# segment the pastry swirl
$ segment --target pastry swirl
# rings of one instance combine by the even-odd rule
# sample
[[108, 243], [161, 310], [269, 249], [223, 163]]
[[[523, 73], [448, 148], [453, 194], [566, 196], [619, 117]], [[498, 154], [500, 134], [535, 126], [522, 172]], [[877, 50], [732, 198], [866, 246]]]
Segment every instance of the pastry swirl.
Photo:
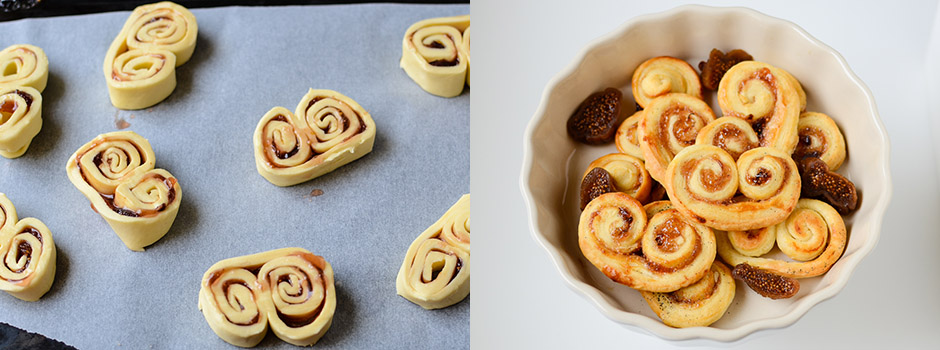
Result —
[[55, 277], [56, 265], [56, 249], [51, 232], [40, 220], [33, 218], [18, 219], [16, 211], [9, 199], [0, 192], [0, 260], [0, 289], [24, 301], [37, 301], [50, 289]]
[[718, 102], [724, 116], [731, 116], [744, 119], [755, 126], [762, 147], [773, 147], [788, 154], [792, 153], [797, 143], [797, 127], [800, 111], [805, 107], [805, 94], [796, 79], [783, 70], [762, 62], [754, 61], [745, 61], [732, 66], [721, 80], [718, 90]]
[[17, 158], [26, 152], [32, 140], [39, 132], [42, 126], [42, 97], [37, 89], [27, 86], [10, 86], [0, 85], [0, 155], [9, 158]]
[[48, 58], [42, 49], [32, 45], [21, 44], [9, 46], [0, 52], [0, 84], [0, 88], [5, 86], [26, 87], [30, 87], [35, 89], [40, 92], [44, 90], [48, 79]]
[[701, 83], [697, 72], [686, 62], [677, 58], [664, 56], [649, 59], [641, 64], [634, 72], [632, 79], [632, 91], [637, 104], [646, 109], [653, 99], [671, 93], [682, 93], [690, 95], [698, 99], [702, 99]]
[[623, 121], [618, 128], [616, 132], [615, 141], [616, 146], [619, 152], [630, 155], [643, 161], [643, 153], [639, 145], [639, 141], [638, 126], [644, 115], [641, 109]]
[[459, 95], [462, 91], [468, 76], [469, 66], [469, 41], [464, 45], [463, 33], [470, 27], [470, 15], [436, 18], [419, 21], [408, 28], [403, 39], [401, 60], [400, 65], [405, 71], [407, 75], [426, 91], [437, 96], [452, 97]]
[[168, 231], [176, 217], [182, 197], [182, 193], [178, 180], [166, 170], [155, 168], [155, 156], [148, 141], [132, 131], [122, 131], [103, 134], [82, 146], [71, 156], [66, 166], [69, 179], [90, 201], [93, 209], [102, 216], [129, 249], [139, 251], [163, 237]]
[[776, 225], [752, 230], [742, 231], [731, 231], [727, 232], [730, 244], [738, 253], [748, 256], [760, 256], [769, 252], [774, 246], [776, 242]]
[[775, 229], [777, 233], [777, 243], [781, 250], [787, 249], [782, 246], [792, 244], [787, 242], [791, 238], [784, 238], [781, 244], [781, 237], [794, 237], [798, 240], [815, 241], [823, 241], [823, 247], [821, 251], [815, 252], [817, 244], [810, 244], [810, 248], [797, 246], [793, 247], [796, 251], [811, 252], [801, 257], [797, 255], [794, 260], [804, 259], [810, 256], [816, 256], [806, 261], [790, 261], [757, 257], [750, 257], [740, 254], [732, 247], [726, 235], [721, 232], [716, 233], [718, 245], [718, 253], [722, 259], [732, 265], [746, 263], [754, 267], [771, 271], [786, 277], [797, 278], [805, 278], [819, 276], [828, 271], [837, 261], [843, 253], [847, 240], [846, 229], [842, 218], [836, 210], [829, 205], [821, 201], [812, 199], [800, 199], [793, 213], [783, 222], [777, 225]]
[[706, 274], [715, 257], [715, 241], [711, 229], [688, 219], [676, 210], [656, 201], [648, 206], [654, 214], [648, 217], [646, 209], [637, 201], [625, 193], [614, 192], [601, 195], [589, 203], [581, 215], [579, 223], [579, 246], [585, 258], [609, 278], [614, 281], [642, 291], [659, 292], [671, 292], [692, 284]]
[[800, 115], [798, 126], [799, 141], [793, 153], [794, 159], [801, 159], [808, 156], [813, 157], [817, 157], [824, 161], [828, 166], [830, 171], [835, 171], [841, 166], [846, 156], [846, 150], [844, 138], [838, 126], [830, 117], [825, 114], [817, 112], [805, 112]]
[[104, 74], [108, 87], [111, 101], [114, 106], [121, 109], [142, 109], [157, 104], [169, 96], [175, 88], [176, 84], [175, 68], [187, 62], [191, 57], [195, 48], [198, 29], [196, 18], [188, 9], [171, 2], [165, 1], [137, 7], [126, 21], [121, 31], [109, 47], [104, 62]]
[[313, 179], [361, 157], [372, 150], [376, 128], [370, 114], [352, 99], [332, 90], [318, 90], [310, 89], [302, 99], [293, 113], [282, 107], [276, 107], [267, 112], [257, 125], [253, 138], [255, 160], [257, 171], [270, 182], [278, 186], [290, 186]]
[[703, 127], [699, 132], [696, 138], [695, 144], [703, 144], [716, 146], [726, 151], [736, 160], [746, 151], [755, 148], [759, 146], [759, 140], [757, 135], [751, 126], [744, 119], [733, 117], [721, 117]]
[[613, 181], [614, 186], [617, 191], [626, 193], [640, 202], [644, 203], [648, 201], [652, 182], [642, 160], [626, 154], [618, 153], [612, 153], [601, 157], [591, 162], [582, 177], [582, 181], [588, 174], [593, 169], [598, 167], [603, 168], [609, 173]]
[[[801, 181], [795, 164], [788, 154], [772, 148], [760, 147], [747, 151], [735, 162], [729, 154], [720, 148], [709, 145], [694, 145], [682, 150], [669, 165], [664, 184], [672, 202], [682, 213], [710, 227], [721, 230], [745, 231], [765, 227], [779, 223], [791, 213], [799, 198]], [[736, 196], [739, 190], [743, 196]]]
[[693, 284], [670, 293], [659, 293], [640, 291], [650, 307], [663, 321], [666, 325], [679, 328], [707, 326], [713, 323], [722, 317], [730, 305], [735, 295], [735, 283], [730, 269], [719, 261], [715, 260], [712, 264], [707, 274]]
[[470, 293], [470, 194], [462, 196], [442, 217], [414, 240], [407, 252], [396, 279], [397, 294], [426, 309], [444, 308], [465, 299]]
[[470, 86], [470, 63], [471, 59], [470, 52], [470, 27], [469, 24], [462, 34], [461, 50], [462, 49], [465, 55], [467, 64], [467, 68], [466, 81], [467, 86]]
[[223, 260], [215, 264], [204, 274], [199, 294], [199, 307], [211, 328], [220, 338], [236, 346], [253, 347], [263, 339], [269, 324], [276, 335], [284, 341], [299, 346], [314, 345], [330, 327], [336, 306], [333, 270], [326, 260], [301, 248], [284, 248], [265, 252]]
[[713, 112], [705, 102], [690, 95], [674, 93], [665, 95], [652, 101], [644, 111], [644, 116], [640, 122], [638, 129], [639, 144], [644, 156], [645, 165], [652, 178], [662, 182], [665, 178], [664, 173], [670, 162], [676, 154], [684, 148], [695, 144], [697, 135], [703, 127], [715, 120]]

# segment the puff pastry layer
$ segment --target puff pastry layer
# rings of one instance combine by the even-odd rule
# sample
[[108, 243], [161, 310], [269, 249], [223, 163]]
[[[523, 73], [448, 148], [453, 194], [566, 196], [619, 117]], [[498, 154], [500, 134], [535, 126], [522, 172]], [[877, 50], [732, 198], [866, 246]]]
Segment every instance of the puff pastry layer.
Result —
[[670, 293], [657, 293], [641, 291], [642, 295], [650, 307], [663, 321], [667, 325], [678, 328], [693, 327], [704, 327], [713, 323], [722, 317], [730, 305], [735, 295], [735, 283], [730, 269], [718, 260], [712, 263], [708, 274], [693, 284]]
[[66, 165], [66, 171], [71, 182], [91, 203], [93, 209], [102, 216], [129, 249], [139, 251], [163, 237], [169, 230], [178, 213], [182, 194], [178, 180], [166, 170], [155, 168], [155, 155], [148, 141], [131, 130], [103, 134], [82, 146], [70, 157]]
[[278, 186], [290, 186], [316, 178], [363, 156], [372, 150], [376, 129], [375, 123], [368, 112], [352, 99], [332, 90], [320, 90], [310, 89], [297, 106], [294, 114], [282, 107], [276, 107], [267, 112], [258, 123], [253, 136], [254, 153], [257, 172], [270, 182]]
[[30, 45], [14, 45], [0, 51], [0, 156], [8, 158], [16, 158], [23, 155], [27, 150], [32, 140], [40, 131], [42, 124], [42, 97], [40, 93], [46, 87], [48, 76], [48, 60], [42, 48]]
[[410, 246], [397, 276], [396, 287], [399, 295], [427, 309], [443, 308], [454, 304], [466, 298], [470, 292], [470, 194], [461, 197], [442, 217], [416, 238]]
[[408, 76], [426, 91], [437, 96], [452, 97], [459, 95], [463, 90], [469, 74], [469, 38], [464, 39], [464, 35], [470, 24], [470, 15], [426, 19], [411, 25], [407, 30], [403, 39], [400, 66], [404, 69]]
[[56, 267], [56, 249], [51, 232], [40, 220], [33, 218], [26, 218], [19, 220], [15, 209], [10, 201], [4, 194], [0, 192], [0, 260], [0, 289], [24, 301], [37, 301], [50, 289], [55, 277]]

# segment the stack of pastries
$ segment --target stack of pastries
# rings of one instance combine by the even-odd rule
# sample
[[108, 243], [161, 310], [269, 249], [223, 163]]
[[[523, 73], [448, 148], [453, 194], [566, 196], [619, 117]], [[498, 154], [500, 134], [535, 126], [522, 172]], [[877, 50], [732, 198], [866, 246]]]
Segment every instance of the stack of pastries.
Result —
[[[785, 70], [756, 60], [740, 49], [725, 53], [715, 49], [697, 71], [681, 58], [655, 56], [638, 66], [632, 78], [632, 91], [637, 111], [628, 117], [622, 107], [622, 91], [613, 87], [590, 95], [573, 113], [567, 122], [568, 135], [577, 142], [596, 145], [614, 142], [618, 152], [599, 157], [585, 169], [581, 184], [581, 214], [578, 228], [579, 246], [586, 259], [612, 280], [638, 290], [664, 323], [673, 327], [707, 326], [724, 316], [735, 295], [735, 279], [741, 280], [761, 296], [775, 299], [792, 297], [799, 292], [799, 279], [825, 274], [841, 256], [848, 239], [842, 216], [855, 210], [858, 200], [855, 184], [836, 172], [846, 159], [845, 139], [835, 122], [824, 113], [806, 111], [807, 96], [798, 80]], [[721, 111], [714, 111], [703, 98], [713, 89]]]

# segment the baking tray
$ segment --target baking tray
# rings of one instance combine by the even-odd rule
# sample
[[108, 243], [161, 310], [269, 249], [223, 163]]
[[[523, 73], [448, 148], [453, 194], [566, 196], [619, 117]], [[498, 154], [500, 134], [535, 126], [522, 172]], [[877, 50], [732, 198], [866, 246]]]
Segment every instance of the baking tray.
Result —
[[[428, 311], [396, 295], [395, 278], [409, 244], [469, 189], [469, 91], [448, 100], [425, 93], [398, 67], [402, 36], [409, 25], [421, 19], [470, 13], [468, 5], [364, 5], [211, 8], [193, 10], [200, 28], [194, 58], [177, 69], [178, 86], [167, 99], [153, 107], [134, 111], [120, 111], [110, 104], [102, 68], [105, 53], [130, 11], [0, 22], [0, 48], [23, 42], [43, 48], [49, 59], [49, 83], [43, 94], [43, 127], [24, 156], [15, 160], [0, 158], [0, 190], [10, 197], [21, 217], [37, 217], [50, 228], [57, 246], [57, 274], [52, 288], [39, 302], [28, 303], [0, 292], [0, 320], [84, 348], [233, 348], [214, 334], [196, 306], [201, 277], [209, 266], [222, 259], [297, 245], [325, 257], [335, 269], [338, 307], [331, 327], [316, 348], [469, 348], [469, 299], [442, 310]], [[71, 153], [97, 135], [127, 125], [152, 143], [158, 168], [166, 169], [179, 179], [184, 195], [179, 214], [169, 233], [143, 253], [128, 250], [67, 178], [64, 165]], [[373, 152], [329, 174], [297, 186], [281, 188], [268, 183], [255, 171], [251, 135], [263, 114], [276, 105], [292, 110], [309, 88], [334, 89], [354, 99], [371, 113], [378, 127]], [[260, 347], [294, 348], [269, 333]]]

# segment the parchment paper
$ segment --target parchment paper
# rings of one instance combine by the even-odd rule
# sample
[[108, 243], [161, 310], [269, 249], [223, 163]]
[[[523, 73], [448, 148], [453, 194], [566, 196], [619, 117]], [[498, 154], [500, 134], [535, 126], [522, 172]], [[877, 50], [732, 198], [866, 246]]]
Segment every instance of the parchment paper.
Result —
[[[21, 217], [37, 217], [49, 227], [57, 245], [57, 274], [51, 290], [40, 301], [29, 303], [0, 292], [0, 321], [52, 337], [80, 348], [234, 348], [215, 335], [196, 306], [202, 273], [218, 260], [294, 245], [325, 257], [335, 269], [338, 307], [331, 327], [315, 348], [400, 348], [404, 349], [469, 348], [469, 299], [443, 310], [427, 311], [397, 295], [394, 281], [409, 244], [469, 189], [469, 88], [457, 98], [445, 99], [425, 93], [398, 67], [402, 36], [409, 25], [421, 19], [470, 13], [468, 6], [373, 5], [289, 7], [231, 7], [193, 10], [200, 26], [194, 58], [177, 69], [178, 86], [169, 98], [147, 110], [119, 111], [110, 104], [101, 66], [107, 49], [130, 12], [22, 20], [0, 24], [0, 48], [23, 42], [43, 48], [49, 57], [49, 83], [43, 94], [43, 127], [24, 156], [16, 160], [0, 158], [0, 190], [10, 197]], [[156, 167], [168, 170], [179, 179], [183, 192], [180, 212], [169, 233], [142, 253], [128, 250], [67, 178], [64, 164], [73, 151], [99, 134], [117, 130], [123, 119], [130, 129], [149, 139], [156, 153]], [[308, 88], [334, 89], [354, 99], [371, 113], [378, 127], [373, 153], [312, 181], [285, 189], [271, 185], [256, 172], [252, 152], [252, 133], [263, 114], [276, 105], [293, 110]], [[269, 332], [260, 347], [294, 348]], [[310, 195], [319, 188], [323, 195]]]

